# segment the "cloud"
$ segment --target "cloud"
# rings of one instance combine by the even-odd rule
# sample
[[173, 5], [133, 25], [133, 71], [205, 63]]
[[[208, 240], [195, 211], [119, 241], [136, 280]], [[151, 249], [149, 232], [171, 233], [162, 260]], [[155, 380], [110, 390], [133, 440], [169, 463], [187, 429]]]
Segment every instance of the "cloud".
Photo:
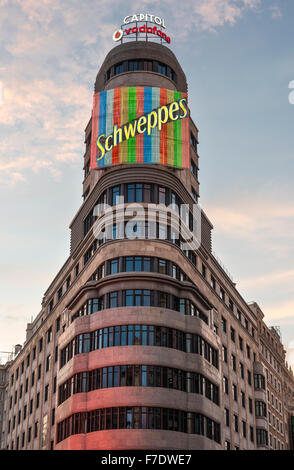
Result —
[[[58, 177], [67, 165], [75, 165], [81, 161], [84, 152], [83, 131], [90, 117], [94, 79], [106, 51], [112, 47], [112, 32], [117, 28], [117, 22], [112, 19], [118, 10], [123, 15], [127, 5], [121, 0], [93, 2], [89, 0], [82, 2], [75, 0], [13, 0], [9, 2], [2, 0], [0, 4], [1, 9], [0, 24], [0, 42], [2, 49], [0, 72], [0, 80], [3, 84], [3, 102], [0, 106], [0, 138], [2, 142], [0, 157], [0, 181], [5, 184], [13, 184], [26, 180], [29, 173], [35, 171], [48, 170], [53, 177]], [[180, 10], [175, 0], [162, 0], [159, 10], [168, 13], [170, 18], [169, 22], [178, 37], [178, 41], [188, 38], [190, 32], [196, 30], [213, 31], [227, 24], [234, 25], [248, 10], [255, 10], [260, 0], [201, 0], [197, 2], [190, 0], [183, 2]], [[150, 7], [150, 1], [141, 2], [131, 1], [128, 5], [128, 11]]]
[[288, 271], [283, 271], [266, 274], [262, 276], [252, 277], [248, 279], [244, 279], [239, 281], [239, 285], [242, 289], [246, 289], [253, 288], [259, 289], [263, 287], [278, 286], [276, 285], [283, 284], [284, 287], [285, 284], [294, 285], [294, 270], [286, 270]]
[[[265, 199], [259, 194], [254, 194], [254, 197], [240, 194], [233, 200], [229, 201], [221, 201], [217, 204], [209, 204], [205, 207], [213, 224], [217, 229], [218, 233], [234, 239], [245, 240], [258, 246], [261, 251], [270, 251], [278, 256], [294, 247], [294, 241], [293, 237], [294, 227], [294, 206], [292, 201], [288, 199], [277, 199], [272, 201]], [[263, 194], [268, 194], [266, 188], [263, 188]]]
[[[275, 198], [272, 203], [267, 196], [270, 192], [264, 187], [254, 194], [243, 194], [234, 192], [234, 200], [218, 200], [217, 204], [211, 204], [205, 207], [214, 226], [218, 238], [222, 240], [222, 249], [226, 246], [226, 255], [221, 257], [225, 260], [230, 259], [230, 266], [233, 271], [238, 273], [238, 290], [248, 299], [257, 301], [264, 312], [266, 321], [271, 320], [289, 319], [293, 325], [294, 309], [294, 271], [293, 267], [294, 257], [294, 204], [287, 196], [287, 187], [284, 186], [282, 195], [276, 191]], [[268, 186], [274, 186], [269, 181]]]
[[282, 17], [283, 16], [279, 6], [278, 5], [274, 5], [270, 7], [271, 13], [273, 19], [278, 19]]
[[[173, 2], [175, 16], [185, 21], [185, 26], [183, 30], [186, 34], [194, 28], [205, 31], [215, 31], [226, 24], [233, 25], [241, 18], [242, 18], [247, 11], [252, 10], [257, 11], [257, 9], [260, 5], [260, 0], [204, 0], [202, 1], [190, 1], [182, 3], [180, 11], [179, 10], [177, 2]], [[187, 23], [187, 18], [189, 19]]]
[[280, 319], [291, 318], [293, 322], [294, 312], [294, 300], [285, 300], [285, 301], [278, 303], [279, 302], [264, 303], [262, 309], [264, 312], [266, 316], [266, 320]]
[[[103, 25], [103, 14], [96, 16], [95, 23], [88, 5], [80, 5], [75, 1], [69, 2], [68, 10], [65, 2], [46, 0], [41, 3], [33, 0], [24, 0], [2, 4], [0, 22], [0, 39], [6, 53], [0, 67], [0, 77], [4, 90], [3, 102], [0, 107], [0, 136], [1, 140], [0, 167], [0, 183], [11, 185], [26, 180], [29, 173], [43, 170], [48, 171], [54, 178], [58, 178], [66, 165], [75, 165], [82, 160], [84, 152], [84, 129], [91, 115], [91, 108], [94, 79], [98, 69], [97, 62], [104, 52], [103, 38], [98, 49], [99, 36], [94, 33], [94, 28], [101, 26], [101, 30], [114, 29], [112, 24]], [[89, 47], [90, 36], [95, 39]], [[104, 37], [111, 38], [110, 32]], [[15, 18], [12, 25], [10, 17]]]
[[[173, 28], [177, 34], [177, 38], [189, 37], [189, 33], [197, 28], [198, 31], [215, 31], [226, 24], [233, 25], [250, 10], [257, 11], [261, 4], [261, 0], [186, 0], [182, 2], [180, 9], [177, 1], [163, 0], [160, 3], [168, 8], [169, 16], [172, 16], [174, 21]], [[146, 0], [138, 2], [137, 7], [141, 9], [143, 3], [150, 11], [150, 0]], [[171, 17], [168, 22], [171, 23]]]

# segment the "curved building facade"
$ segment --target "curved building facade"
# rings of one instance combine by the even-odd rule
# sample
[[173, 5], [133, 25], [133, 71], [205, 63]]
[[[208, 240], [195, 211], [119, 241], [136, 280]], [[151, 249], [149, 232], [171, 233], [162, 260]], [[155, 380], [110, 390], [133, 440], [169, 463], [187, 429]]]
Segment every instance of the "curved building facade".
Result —
[[[259, 333], [263, 315], [259, 308], [248, 305], [237, 290], [236, 286], [211, 252], [212, 225], [203, 211], [196, 212], [200, 245], [188, 250], [182, 238], [176, 238], [172, 211], [185, 204], [188, 209], [184, 216], [186, 229], [194, 229], [193, 207], [199, 199], [198, 166], [198, 130], [187, 109], [185, 128], [173, 123], [179, 117], [169, 108], [169, 118], [156, 133], [155, 116], [149, 124], [157, 137], [150, 143], [147, 128], [139, 127], [129, 139], [123, 127], [127, 122], [147, 123], [141, 117], [174, 101], [178, 103], [187, 93], [186, 77], [175, 55], [164, 45], [146, 41], [136, 41], [115, 46], [105, 58], [96, 78], [94, 100], [97, 105], [85, 131], [83, 202], [72, 222], [70, 256], [45, 293], [40, 314], [28, 327], [26, 343], [10, 367], [5, 437], [6, 449], [93, 450], [98, 449], [268, 449], [267, 386], [265, 367], [261, 357]], [[108, 139], [109, 131], [117, 123], [125, 134], [119, 146], [126, 150], [122, 155], [116, 150], [114, 136]], [[121, 224], [120, 213], [138, 203], [142, 210], [130, 232], [131, 210]], [[106, 146], [105, 164], [98, 166], [103, 154], [96, 154], [96, 131], [105, 137], [99, 141]], [[284, 430], [279, 437], [281, 448], [287, 448], [286, 429], [286, 412], [282, 406], [280, 418]], [[146, 225], [145, 215], [150, 204], [157, 208]], [[171, 207], [164, 225], [160, 218], [162, 207]], [[120, 93], [119, 118], [111, 103]], [[187, 140], [185, 150], [175, 148], [185, 133]], [[107, 113], [102, 126], [103, 107], [112, 110], [111, 119]], [[277, 350], [281, 356], [283, 348], [276, 338]], [[182, 159], [183, 165], [175, 158], [178, 149]], [[174, 134], [168, 135], [169, 124], [174, 126]], [[165, 136], [167, 144], [161, 144], [161, 133]], [[153, 159], [156, 146], [159, 160]], [[111, 238], [105, 235], [111, 226]], [[123, 236], [119, 236], [119, 227], [123, 227]], [[96, 228], [103, 214], [103, 224]], [[104, 205], [97, 212], [97, 204]], [[107, 160], [110, 151], [112, 160]]]
[[[88, 261], [92, 275], [68, 307], [70, 312], [70, 325], [60, 340], [61, 366], [58, 379], [59, 403], [56, 412], [57, 427], [56, 448], [61, 449], [122, 449], [126, 448], [151, 449], [199, 448], [206, 449], [221, 448], [221, 431], [219, 345], [212, 325], [212, 306], [206, 296], [200, 293], [194, 279], [196, 254], [188, 256], [181, 249], [180, 242], [160, 238], [158, 223], [154, 218], [155, 238], [134, 239], [104, 240], [98, 243]], [[189, 126], [191, 136], [190, 157], [193, 162], [194, 175], [189, 169], [147, 163], [123, 164], [90, 172], [84, 182], [84, 190], [95, 203], [100, 200], [113, 207], [118, 196], [123, 197], [126, 204], [139, 203], [144, 207], [151, 203], [169, 205], [175, 202], [192, 206], [198, 198], [199, 185], [197, 177], [198, 159], [197, 149], [198, 131], [191, 119]], [[133, 42], [115, 47], [107, 56], [96, 78], [95, 93], [125, 87], [153, 87], [187, 93], [186, 77], [175, 56], [167, 47], [151, 42]], [[94, 222], [93, 209], [88, 202], [86, 217], [78, 216], [72, 223], [72, 250], [77, 249], [85, 232], [89, 229], [89, 246], [96, 243], [91, 229]], [[92, 219], [81, 234], [81, 220], [88, 220], [89, 214]], [[204, 228], [209, 232], [211, 225], [204, 218]], [[87, 315], [87, 309], [91, 309], [91, 315]], [[91, 140], [86, 133], [86, 142]], [[209, 251], [209, 236], [206, 241]]]

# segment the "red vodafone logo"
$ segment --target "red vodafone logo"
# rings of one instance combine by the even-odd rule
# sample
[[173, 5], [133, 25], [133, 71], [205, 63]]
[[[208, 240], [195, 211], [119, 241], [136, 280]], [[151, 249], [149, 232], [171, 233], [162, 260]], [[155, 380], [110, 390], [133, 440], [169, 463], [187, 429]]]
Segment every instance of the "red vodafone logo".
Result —
[[113, 34], [113, 39], [114, 41], [118, 41], [121, 40], [121, 39], [123, 35], [123, 30], [121, 29], [116, 30]]
[[149, 27], [144, 24], [143, 26], [139, 27], [136, 26], [132, 28], [125, 28], [124, 32], [125, 36], [127, 36], [131, 34], [144, 33], [156, 35], [161, 38], [168, 43], [172, 42], [171, 41], [170, 37], [163, 31], [157, 28], [157, 26]]
[[124, 30], [120, 29], [116, 30], [113, 34], [113, 40], [115, 41], [119, 41], [121, 40], [123, 36], [128, 36], [133, 34], [144, 33], [149, 35], [151, 34], [155, 35], [159, 37], [168, 43], [172, 42], [171, 41], [170, 37], [163, 31], [159, 29], [155, 26], [151, 27], [149, 27], [144, 24], [144, 25], [140, 27], [136, 26], [132, 28], [125, 28]]

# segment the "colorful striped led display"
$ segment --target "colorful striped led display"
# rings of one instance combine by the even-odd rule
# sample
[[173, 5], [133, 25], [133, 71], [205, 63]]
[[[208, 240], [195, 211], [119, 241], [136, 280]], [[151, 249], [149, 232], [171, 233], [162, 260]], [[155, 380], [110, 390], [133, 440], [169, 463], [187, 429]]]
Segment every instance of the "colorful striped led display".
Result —
[[177, 91], [154, 87], [121, 87], [94, 94], [93, 101], [92, 128], [91, 155], [91, 169], [101, 168], [119, 164], [136, 163], [161, 164], [181, 168], [189, 168], [189, 132], [187, 98], [187, 94]]

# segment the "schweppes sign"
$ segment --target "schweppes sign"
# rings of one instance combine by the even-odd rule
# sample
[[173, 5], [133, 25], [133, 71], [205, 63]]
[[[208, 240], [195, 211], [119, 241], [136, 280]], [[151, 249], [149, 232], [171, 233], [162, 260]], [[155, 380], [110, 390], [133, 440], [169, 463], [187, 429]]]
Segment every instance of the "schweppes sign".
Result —
[[187, 94], [176, 91], [152, 87], [122, 87], [94, 94], [94, 100], [92, 120], [91, 169], [99, 168], [124, 163], [145, 163], [170, 165], [182, 168], [189, 168], [189, 136]]

